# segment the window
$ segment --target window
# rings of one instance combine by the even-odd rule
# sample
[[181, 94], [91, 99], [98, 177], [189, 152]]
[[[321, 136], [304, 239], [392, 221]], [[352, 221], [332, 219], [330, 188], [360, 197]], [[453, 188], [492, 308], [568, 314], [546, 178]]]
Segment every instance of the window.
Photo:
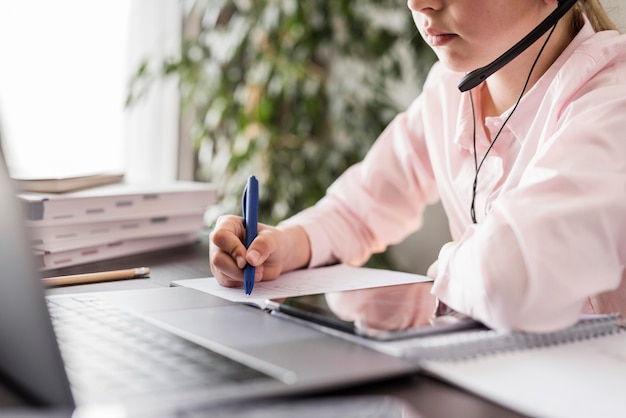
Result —
[[178, 1], [122, 0], [32, 0], [27, 2], [0, 2], [0, 50], [2, 57], [0, 68], [0, 112], [5, 153], [11, 173], [43, 176], [77, 174], [98, 171], [124, 171], [129, 179], [167, 179], [176, 177], [178, 102], [175, 83], [161, 83], [149, 94], [147, 100], [128, 110], [124, 105], [128, 89], [128, 80], [142, 59], [161, 54], [176, 53], [179, 40]]

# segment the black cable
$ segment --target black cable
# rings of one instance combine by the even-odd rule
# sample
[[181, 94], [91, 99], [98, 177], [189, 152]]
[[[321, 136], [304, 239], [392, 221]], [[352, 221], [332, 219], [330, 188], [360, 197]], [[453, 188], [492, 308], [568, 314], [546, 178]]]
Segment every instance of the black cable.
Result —
[[470, 215], [473, 222], [475, 225], [477, 222], [475, 212], [475, 202], [477, 190], [478, 174], [487, 156], [515, 111], [519, 105], [525, 93], [535, 68], [545, 48], [556, 28], [557, 24], [555, 24], [552, 28], [548, 36], [542, 46], [531, 68], [520, 95], [511, 111], [503, 123], [486, 151], [479, 164], [476, 149], [476, 120], [474, 103], [471, 89], [469, 90], [469, 94], [472, 112], [473, 132], [473, 145], [475, 168], [475, 175], [472, 187], [472, 197], [470, 209]]

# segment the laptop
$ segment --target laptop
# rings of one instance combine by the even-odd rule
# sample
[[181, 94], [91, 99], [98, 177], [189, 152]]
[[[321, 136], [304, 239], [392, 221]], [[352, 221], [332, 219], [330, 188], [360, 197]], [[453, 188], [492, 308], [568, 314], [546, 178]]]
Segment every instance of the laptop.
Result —
[[[87, 412], [93, 410], [101, 412], [107, 408], [127, 416], [158, 416], [181, 415], [185, 411], [198, 411], [222, 404], [262, 398], [319, 392], [410, 374], [418, 370], [417, 364], [377, 352], [290, 321], [286, 321], [249, 306], [231, 302], [190, 288], [174, 287], [46, 296], [28, 244], [21, 211], [4, 159], [0, 152], [0, 267], [0, 377], [34, 405]], [[122, 362], [121, 368], [112, 358]]]

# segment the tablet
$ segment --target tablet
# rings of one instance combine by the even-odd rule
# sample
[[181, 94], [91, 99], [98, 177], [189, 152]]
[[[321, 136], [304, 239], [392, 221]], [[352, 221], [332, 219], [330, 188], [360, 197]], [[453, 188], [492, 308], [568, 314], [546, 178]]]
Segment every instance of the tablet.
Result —
[[292, 297], [284, 299], [267, 301], [267, 308], [288, 317], [292, 317], [306, 321], [317, 326], [322, 326], [371, 339], [385, 341], [419, 337], [470, 329], [485, 328], [482, 324], [464, 315], [454, 312], [450, 312], [444, 315], [435, 315], [436, 299], [430, 292], [432, 282], [417, 283], [305, 296]]

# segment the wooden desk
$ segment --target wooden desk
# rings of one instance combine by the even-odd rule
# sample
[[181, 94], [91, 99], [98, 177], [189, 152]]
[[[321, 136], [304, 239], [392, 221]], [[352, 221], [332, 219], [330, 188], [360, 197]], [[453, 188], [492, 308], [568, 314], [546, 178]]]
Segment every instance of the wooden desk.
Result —
[[[138, 279], [50, 289], [49, 292], [55, 294], [128, 289], [132, 288], [168, 286], [172, 280], [211, 276], [208, 261], [208, 246], [206, 240], [194, 245], [83, 265], [45, 272], [43, 276], [74, 274], [146, 266], [151, 268], [151, 277], [147, 279]], [[509, 418], [522, 416], [462, 390], [427, 376], [416, 375], [412, 377], [379, 382], [333, 393], [332, 395], [353, 395], [376, 394], [392, 395], [405, 401], [413, 408], [416, 417], [430, 418], [462, 416], [467, 418], [476, 417], [484, 418], [488, 417]], [[3, 395], [0, 390], [0, 405], [15, 405], [14, 400], [10, 395]]]

